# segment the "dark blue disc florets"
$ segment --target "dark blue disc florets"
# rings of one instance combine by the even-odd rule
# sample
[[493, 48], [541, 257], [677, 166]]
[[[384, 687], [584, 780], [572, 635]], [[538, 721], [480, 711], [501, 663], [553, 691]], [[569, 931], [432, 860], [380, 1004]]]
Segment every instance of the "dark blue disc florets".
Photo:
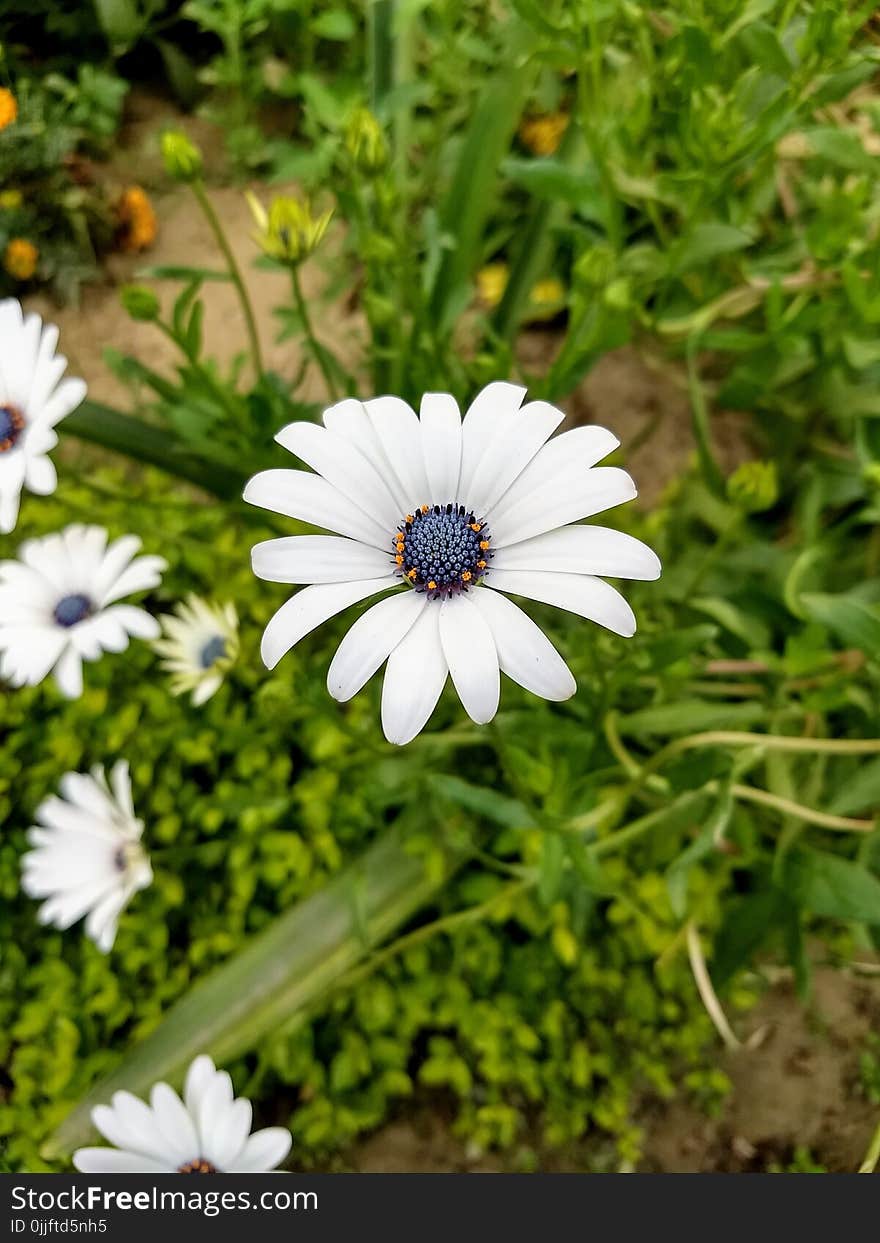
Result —
[[57, 624], [65, 628], [69, 628], [84, 620], [91, 615], [93, 608], [92, 601], [84, 594], [76, 593], [65, 596], [59, 601], [54, 610], [54, 618]]
[[445, 505], [422, 506], [414, 513], [406, 516], [394, 537], [395, 560], [399, 572], [417, 591], [426, 592], [431, 599], [443, 599], [466, 590], [484, 575], [491, 557], [489, 533], [484, 524], [462, 505], [451, 502]]
[[0, 402], [0, 453], [7, 451], [16, 445], [25, 426], [25, 420], [18, 408], [10, 404]]

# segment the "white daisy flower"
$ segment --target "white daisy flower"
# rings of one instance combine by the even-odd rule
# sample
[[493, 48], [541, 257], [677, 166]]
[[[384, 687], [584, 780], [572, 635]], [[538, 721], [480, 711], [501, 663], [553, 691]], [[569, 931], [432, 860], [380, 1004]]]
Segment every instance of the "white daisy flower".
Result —
[[49, 796], [35, 811], [36, 826], [29, 830], [28, 840], [33, 849], [22, 856], [22, 889], [30, 898], [46, 898], [38, 913], [39, 922], [64, 930], [86, 915], [85, 932], [104, 953], [109, 951], [115, 939], [119, 915], [134, 894], [151, 883], [152, 871], [146, 854], [140, 843], [144, 824], [135, 818], [128, 764], [119, 760], [111, 771], [109, 784], [102, 767], [95, 767], [90, 774], [67, 773], [60, 782], [61, 797]]
[[566, 700], [577, 687], [564, 661], [536, 624], [506, 594], [555, 605], [630, 637], [636, 629], [634, 614], [624, 598], [598, 575], [639, 579], [657, 579], [661, 565], [652, 550], [625, 533], [579, 522], [637, 496], [631, 477], [620, 468], [595, 465], [620, 443], [611, 432], [596, 426], [579, 427], [550, 439], [565, 416], [543, 400], [521, 406], [526, 389], [496, 381], [481, 391], [462, 420], [453, 396], [433, 392], [422, 397], [420, 417], [398, 397], [340, 401], [323, 414], [324, 427], [298, 421], [281, 430], [276, 439], [317, 473], [273, 469], [253, 477], [244, 492], [247, 501], [337, 534], [289, 536], [257, 544], [252, 557], [255, 575], [271, 581], [306, 585], [275, 614], [264, 633], [261, 655], [270, 669], [306, 634], [344, 608], [403, 583], [407, 588], [373, 606], [349, 629], [330, 666], [327, 689], [339, 702], [349, 700], [387, 660], [382, 699], [382, 723], [387, 740], [404, 745], [428, 722], [449, 674], [466, 711], [477, 724], [490, 721], [498, 709], [501, 671], [530, 691], [549, 700]]
[[71, 699], [82, 693], [82, 660], [95, 661], [103, 651], [122, 652], [128, 645], [130, 635], [151, 640], [159, 637], [159, 624], [144, 609], [115, 602], [132, 593], [157, 586], [167, 563], [159, 556], [134, 557], [142, 545], [139, 537], [127, 535], [107, 546], [107, 532], [101, 527], [75, 524], [58, 533], [25, 542], [19, 550], [19, 559], [0, 562], [0, 675], [14, 686], [37, 685], [53, 670], [61, 692]]
[[229, 1073], [217, 1070], [209, 1056], [201, 1055], [192, 1062], [186, 1077], [183, 1099], [166, 1083], [160, 1082], [151, 1089], [149, 1105], [127, 1091], [115, 1092], [111, 1106], [97, 1106], [92, 1112], [93, 1125], [115, 1148], [94, 1147], [77, 1150], [72, 1157], [76, 1170], [87, 1173], [264, 1173], [272, 1171], [286, 1158], [291, 1146], [291, 1134], [283, 1127], [270, 1127], [251, 1134], [252, 1106], [245, 1098], [235, 1098]]
[[163, 666], [172, 677], [172, 692], [177, 695], [192, 692], [192, 704], [199, 707], [214, 695], [237, 657], [239, 646], [237, 612], [232, 604], [212, 605], [192, 594], [186, 602], [178, 605], [173, 614], [159, 617], [165, 636], [152, 645], [163, 659]]
[[86, 382], [77, 378], [61, 379], [68, 360], [55, 352], [59, 335], [57, 327], [43, 323], [36, 314], [24, 315], [17, 299], [0, 300], [0, 532], [9, 533], [16, 527], [22, 488], [39, 495], [50, 495], [58, 485], [55, 469], [47, 454], [58, 443], [54, 426], [74, 410], [86, 396]]

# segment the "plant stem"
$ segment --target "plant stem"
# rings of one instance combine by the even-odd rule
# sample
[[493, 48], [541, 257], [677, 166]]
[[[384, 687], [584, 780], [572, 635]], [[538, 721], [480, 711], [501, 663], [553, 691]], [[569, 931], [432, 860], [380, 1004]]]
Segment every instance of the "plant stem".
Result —
[[236, 289], [242, 309], [250, 344], [253, 364], [258, 378], [262, 376], [264, 368], [254, 312], [241, 272], [229, 244], [218, 216], [206, 193], [203, 182], [196, 180], [191, 184], [194, 194], [222, 253], [226, 262], [230, 277]]
[[880, 1122], [878, 1124], [858, 1172], [869, 1174], [874, 1172], [877, 1165], [880, 1160]]
[[785, 797], [755, 787], [738, 784], [732, 784], [731, 791], [735, 798], [769, 807], [787, 816], [791, 816], [829, 830], [871, 833], [876, 825], [873, 820], [850, 818], [822, 812]]
[[325, 356], [324, 349], [315, 337], [305, 299], [302, 290], [297, 267], [291, 267], [292, 286], [296, 305], [301, 321], [303, 329], [311, 354], [318, 365], [325, 381], [329, 395], [333, 401], [338, 400], [338, 392]]
[[711, 440], [710, 420], [697, 362], [697, 338], [692, 335], [687, 341], [686, 352], [688, 383], [692, 417], [692, 425], [702, 471], [706, 482], [712, 492], [718, 494], [723, 494], [723, 476], [715, 458]]
[[719, 1035], [728, 1049], [737, 1050], [743, 1047], [734, 1033], [719, 1002], [710, 978], [700, 944], [699, 935], [695, 922], [691, 920], [687, 925], [686, 936], [689, 960], [694, 978], [700, 997], [707, 1012]]

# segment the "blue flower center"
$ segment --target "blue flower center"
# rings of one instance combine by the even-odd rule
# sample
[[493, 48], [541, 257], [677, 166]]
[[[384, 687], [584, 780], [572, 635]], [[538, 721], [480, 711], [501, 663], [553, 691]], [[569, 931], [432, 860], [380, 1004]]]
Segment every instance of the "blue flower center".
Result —
[[72, 627], [87, 618], [92, 612], [92, 601], [85, 595], [77, 593], [63, 597], [56, 606], [54, 612], [54, 618], [57, 624], [66, 628]]
[[0, 404], [0, 454], [15, 447], [25, 426], [25, 422], [20, 410], [12, 404]]
[[200, 664], [203, 669], [209, 669], [218, 661], [225, 657], [227, 652], [227, 643], [224, 637], [218, 635], [213, 637], [203, 646], [199, 655]]
[[430, 599], [443, 599], [467, 590], [485, 574], [491, 557], [489, 533], [485, 525], [463, 506], [451, 502], [445, 505], [422, 506], [413, 514], [408, 514], [400, 525], [394, 537], [395, 562], [401, 575], [418, 591], [427, 593]]

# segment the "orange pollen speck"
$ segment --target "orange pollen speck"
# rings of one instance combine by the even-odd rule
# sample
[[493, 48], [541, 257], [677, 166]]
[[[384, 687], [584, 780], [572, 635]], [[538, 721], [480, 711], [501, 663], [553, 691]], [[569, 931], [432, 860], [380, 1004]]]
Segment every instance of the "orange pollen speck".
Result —
[[468, 582], [472, 576], [470, 571], [464, 571], [461, 576], [463, 581]]
[[405, 520], [406, 523], [412, 523], [414, 519], [414, 515], [410, 514], [407, 514]]
[[397, 565], [402, 565], [404, 560], [403, 555], [397, 554], [395, 557], [395, 561]]
[[420, 507], [420, 511], [423, 515], [424, 514], [428, 512], [429, 506], [427, 505], [423, 505]]
[[483, 558], [477, 562], [477, 566], [480, 570], [486, 568], [487, 563]]
[[413, 568], [407, 571], [406, 577], [413, 581], [417, 575], [417, 569]]
[[427, 585], [429, 590], [436, 590], [437, 585], [434, 580], [430, 580]]
[[474, 532], [478, 532], [482, 529], [480, 523], [475, 522], [470, 524], [471, 528]]
[[486, 540], [482, 540], [484, 541], [480, 541], [480, 549], [484, 551], [490, 547], [490, 541]]

